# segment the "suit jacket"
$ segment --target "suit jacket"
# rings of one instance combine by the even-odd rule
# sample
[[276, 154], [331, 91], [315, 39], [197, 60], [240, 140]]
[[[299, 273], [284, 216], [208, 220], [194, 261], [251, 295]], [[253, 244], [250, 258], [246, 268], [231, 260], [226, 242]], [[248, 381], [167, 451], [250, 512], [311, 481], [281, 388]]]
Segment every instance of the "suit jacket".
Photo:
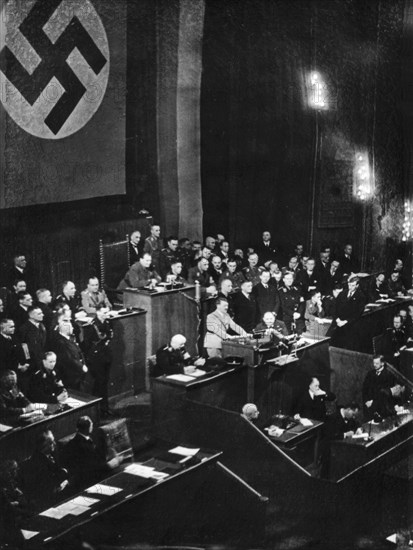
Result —
[[382, 281], [384, 282], [378, 287], [375, 279], [374, 276], [367, 289], [368, 297], [369, 302], [374, 302], [380, 299], [382, 294], [384, 295], [389, 294], [389, 292], [386, 281]]
[[51, 348], [55, 352], [57, 357], [56, 372], [66, 388], [79, 389], [84, 379], [85, 373], [83, 372], [84, 360], [81, 349], [75, 341], [68, 339], [59, 333], [57, 333], [53, 340]]
[[97, 447], [93, 439], [87, 439], [78, 432], [68, 443], [65, 448], [65, 452], [64, 465], [68, 468], [72, 483], [73, 489], [77, 492], [104, 478], [110, 470], [107, 464], [103, 451]]
[[151, 279], [156, 279], [159, 283], [161, 280], [161, 278], [156, 271], [151, 270], [146, 268], [142, 266], [140, 262], [135, 262], [129, 269], [124, 278], [118, 285], [118, 289], [133, 288], [143, 288], [151, 283]]
[[207, 316], [207, 323], [206, 321], [207, 330], [204, 341], [204, 347], [209, 348], [222, 349], [222, 340], [226, 340], [228, 336], [228, 329], [230, 329], [241, 336], [246, 336], [247, 334], [243, 329], [243, 328], [235, 323], [228, 314], [222, 315], [216, 310]]
[[0, 390], [0, 417], [17, 417], [23, 414], [23, 409], [27, 407], [30, 402], [19, 390], [16, 385], [14, 389], [6, 391], [7, 390]]
[[340, 267], [343, 273], [343, 274], [358, 273], [360, 270], [360, 264], [358, 260], [352, 255], [348, 259], [344, 254], [343, 254], [336, 259], [340, 262]]
[[258, 254], [259, 260], [259, 265], [263, 265], [268, 262], [277, 260], [277, 251], [270, 241], [267, 247], [262, 240], [255, 248], [256, 253]]
[[26, 363], [25, 356], [21, 345], [14, 336], [7, 338], [0, 334], [0, 370], [14, 370], [17, 374], [18, 370], [18, 363], [22, 364]]
[[45, 508], [56, 502], [65, 498], [65, 493], [56, 491], [59, 486], [67, 477], [67, 471], [61, 467], [57, 451], [48, 456], [36, 450], [24, 466], [22, 470], [25, 488], [29, 497], [37, 504], [38, 508]]
[[280, 308], [280, 301], [278, 293], [274, 285], [268, 283], [266, 289], [260, 281], [253, 289], [252, 293], [257, 303], [257, 322], [263, 317], [264, 313], [269, 311], [274, 312], [278, 315]]
[[15, 323], [16, 331], [18, 331], [23, 324], [28, 320], [28, 314], [27, 310], [22, 307], [18, 304], [16, 308], [12, 311], [11, 317], [14, 321]]
[[342, 415], [340, 409], [334, 414], [328, 416], [326, 420], [325, 431], [326, 436], [330, 439], [344, 439], [344, 433], [351, 431], [355, 432], [361, 425], [354, 419], [345, 419]]
[[257, 305], [254, 296], [251, 294], [249, 299], [241, 292], [236, 295], [234, 302], [234, 318], [235, 322], [243, 328], [247, 332], [252, 332], [253, 329], [256, 323], [257, 313]]
[[41, 302], [36, 302], [36, 307], [39, 307], [42, 311], [44, 316], [42, 321], [48, 333], [50, 329], [51, 330], [54, 317], [54, 314], [52, 309], [48, 305]]
[[338, 296], [336, 300], [336, 318], [340, 318], [342, 320], [347, 320], [348, 322], [352, 322], [359, 318], [362, 314], [366, 303], [366, 299], [364, 295], [360, 289], [356, 289], [353, 295], [349, 299], [347, 291], [342, 291]]
[[21, 342], [27, 345], [30, 357], [30, 369], [33, 373], [35, 369], [41, 368], [42, 364], [43, 356], [46, 350], [47, 333], [44, 325], [40, 322], [38, 326], [28, 320], [20, 327], [19, 336]]
[[390, 390], [390, 388], [394, 386], [396, 382], [392, 373], [385, 367], [379, 375], [377, 375], [374, 369], [368, 372], [363, 382], [362, 391], [363, 404], [365, 406], [366, 402], [372, 400], [374, 404], [369, 408], [365, 408], [365, 413], [367, 417], [372, 417], [376, 411], [383, 417], [388, 416], [393, 412], [394, 400]]
[[332, 401], [335, 399], [335, 395], [330, 392], [326, 392], [326, 395], [316, 396], [311, 398], [309, 390], [308, 390], [300, 396], [296, 405], [295, 409], [295, 413], [299, 413], [301, 417], [312, 419], [324, 422], [326, 419], [326, 401]]
[[84, 310], [88, 313], [96, 313], [97, 306], [102, 304], [110, 309], [113, 308], [103, 289], [95, 293], [89, 291], [87, 289], [81, 292], [81, 303]]
[[58, 403], [58, 397], [65, 389], [62, 381], [60, 380], [55, 371], [49, 372], [42, 368], [35, 372], [31, 377], [28, 392], [28, 396], [33, 403]]
[[298, 273], [295, 283], [299, 289], [305, 300], [309, 300], [311, 290], [315, 289], [320, 290], [321, 282], [317, 273], [315, 270], [310, 274], [305, 270], [303, 270]]
[[135, 250], [135, 248], [131, 243], [131, 242], [128, 243], [129, 251], [130, 265], [132, 265], [139, 260], [142, 255], [143, 251], [144, 243], [140, 240]]

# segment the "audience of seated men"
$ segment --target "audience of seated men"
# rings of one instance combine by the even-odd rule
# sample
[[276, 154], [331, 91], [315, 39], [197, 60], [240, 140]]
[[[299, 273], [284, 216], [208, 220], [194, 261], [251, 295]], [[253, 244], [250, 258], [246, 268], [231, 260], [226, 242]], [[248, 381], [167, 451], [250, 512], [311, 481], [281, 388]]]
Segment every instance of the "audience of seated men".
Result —
[[153, 262], [153, 258], [148, 252], [144, 252], [141, 258], [131, 266], [119, 284], [118, 289], [120, 290], [128, 288], [133, 288], [142, 289], [146, 287], [150, 288], [154, 288], [157, 283], [161, 282], [161, 276], [154, 270], [150, 268]]
[[234, 321], [243, 328], [246, 332], [251, 333], [256, 323], [257, 315], [257, 304], [255, 298], [252, 293], [253, 287], [252, 281], [245, 280], [241, 286], [241, 291], [235, 295], [233, 304], [234, 310]]
[[46, 351], [43, 356], [42, 367], [35, 372], [31, 378], [28, 392], [28, 396], [32, 402], [39, 403], [53, 404], [62, 403], [68, 398], [68, 393], [64, 386], [62, 381], [57, 374], [55, 369], [57, 358], [55, 353], [51, 351]]
[[279, 295], [275, 286], [270, 284], [270, 271], [265, 270], [260, 273], [260, 282], [253, 287], [253, 293], [257, 306], [257, 313], [256, 322], [268, 311], [272, 311], [278, 314], [280, 307], [280, 300]]
[[206, 332], [203, 345], [209, 357], [222, 357], [222, 342], [228, 339], [229, 334], [229, 330], [240, 336], [247, 336], [248, 334], [242, 327], [234, 322], [228, 313], [228, 300], [223, 296], [217, 298], [215, 302], [215, 310], [207, 316], [206, 327]]
[[33, 412], [35, 410], [35, 406], [30, 401], [20, 390], [17, 384], [17, 376], [15, 372], [11, 370], [5, 370], [0, 377], [0, 417], [4, 419], [17, 419], [24, 414]]
[[93, 422], [89, 416], [81, 416], [77, 422], [77, 430], [76, 434], [66, 445], [63, 452], [64, 458], [64, 464], [67, 468], [69, 473], [71, 486], [74, 492], [79, 492], [86, 488], [103, 479], [112, 475], [122, 462], [122, 458], [117, 455], [114, 449], [109, 449], [108, 458], [103, 445], [96, 444], [94, 439]]
[[71, 493], [71, 488], [69, 485], [68, 473], [67, 469], [61, 466], [56, 443], [53, 433], [49, 428], [38, 434], [34, 451], [30, 458], [22, 466], [22, 473], [25, 491], [28, 497], [34, 504], [38, 510], [43, 510], [66, 498]]
[[288, 270], [283, 277], [283, 286], [279, 292], [280, 301], [283, 318], [282, 319], [286, 325], [289, 333], [295, 333], [300, 334], [304, 331], [305, 327], [304, 317], [305, 307], [304, 299], [297, 288], [294, 284], [294, 274]]
[[70, 321], [63, 319], [59, 321], [58, 328], [51, 345], [51, 350], [55, 352], [57, 357], [56, 370], [64, 385], [67, 389], [81, 390], [86, 374], [88, 370], [84, 360], [83, 354], [79, 346], [76, 342], [73, 336], [73, 327]]
[[26, 356], [20, 342], [18, 340], [15, 335], [15, 325], [12, 319], [4, 318], [0, 320], [0, 372], [7, 370], [12, 370], [18, 374], [22, 374], [28, 370], [29, 364], [27, 361]]
[[335, 395], [329, 391], [325, 391], [320, 388], [320, 383], [318, 377], [311, 377], [307, 388], [298, 398], [294, 408], [295, 418], [297, 420], [304, 418], [317, 420], [323, 422], [326, 420], [327, 415], [326, 402], [335, 400]]
[[95, 314], [97, 306], [103, 305], [108, 308], [112, 310], [112, 306], [104, 290], [99, 288], [99, 281], [97, 277], [91, 277], [88, 279], [87, 288], [81, 292], [81, 303], [82, 307], [86, 312], [88, 314]]
[[204, 358], [192, 358], [185, 348], [186, 340], [185, 335], [177, 334], [173, 336], [168, 344], [159, 348], [156, 354], [156, 366], [153, 375], [155, 377], [163, 375], [180, 374], [189, 374], [194, 371], [197, 366], [202, 366], [206, 363]]
[[373, 357], [373, 369], [367, 373], [363, 382], [362, 391], [365, 418], [378, 421], [394, 414], [394, 405], [401, 403], [405, 391], [405, 387], [400, 385], [396, 380], [392, 372], [387, 368], [385, 360], [382, 355], [377, 355]]

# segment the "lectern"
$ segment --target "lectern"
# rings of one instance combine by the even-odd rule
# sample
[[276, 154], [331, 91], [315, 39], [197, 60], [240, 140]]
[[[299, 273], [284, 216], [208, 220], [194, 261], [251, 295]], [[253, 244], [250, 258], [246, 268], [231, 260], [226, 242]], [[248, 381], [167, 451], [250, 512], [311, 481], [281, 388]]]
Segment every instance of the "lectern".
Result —
[[187, 350], [192, 355], [198, 354], [197, 345], [199, 320], [198, 305], [195, 299], [195, 286], [187, 286], [179, 289], [150, 291], [134, 289], [123, 289], [123, 301], [125, 308], [138, 307], [146, 310], [146, 357], [152, 355], [163, 345], [167, 344], [173, 334], [183, 334], [187, 339]]

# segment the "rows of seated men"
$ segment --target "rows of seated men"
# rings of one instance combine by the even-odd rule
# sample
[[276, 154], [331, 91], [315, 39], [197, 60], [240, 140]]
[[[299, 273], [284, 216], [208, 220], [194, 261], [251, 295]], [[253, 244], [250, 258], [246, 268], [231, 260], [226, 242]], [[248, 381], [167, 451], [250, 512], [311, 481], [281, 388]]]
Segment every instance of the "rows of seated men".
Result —
[[[88, 375], [93, 385], [92, 393], [102, 398], [102, 412], [109, 415], [107, 389], [110, 365], [112, 360], [110, 342], [113, 334], [108, 318], [111, 305], [104, 291], [99, 288], [99, 283], [97, 277], [91, 277], [88, 281], [87, 287], [78, 295], [73, 281], [66, 281], [63, 285], [61, 293], [54, 299], [49, 289], [41, 288], [34, 293], [36, 300], [22, 276], [15, 279], [11, 285], [2, 288], [2, 298], [0, 302], [0, 373], [10, 369], [17, 374], [19, 386], [28, 396], [38, 400], [39, 384], [53, 386], [53, 377], [57, 378], [67, 390], [82, 390]], [[53, 356], [55, 366], [50, 372], [45, 365], [50, 362]], [[54, 395], [53, 402], [63, 397]], [[14, 261], [21, 259], [18, 255]]]
[[[368, 288], [361, 289], [356, 274], [360, 269], [360, 264], [354, 256], [351, 244], [345, 245], [341, 254], [332, 257], [330, 247], [323, 247], [317, 259], [307, 256], [302, 245], [298, 244], [284, 266], [267, 230], [262, 233], [262, 241], [254, 247], [249, 247], [247, 255], [240, 249], [230, 250], [229, 243], [221, 236], [216, 239], [208, 235], [204, 245], [174, 236], [166, 237], [166, 247], [162, 246], [159, 225], [153, 225], [151, 234], [140, 248], [140, 232], [134, 232], [131, 238], [136, 244], [135, 261], [119, 284], [119, 288], [154, 288], [159, 282], [199, 284], [201, 299], [206, 301], [210, 298], [224, 297], [228, 303], [227, 313], [237, 326], [247, 333], [251, 333], [267, 312], [271, 312], [286, 325], [287, 331], [300, 333], [311, 328], [318, 318], [329, 317], [333, 319], [332, 330], [342, 327], [360, 316], [366, 303], [380, 298], [405, 295], [409, 286], [405, 281], [403, 260], [397, 259], [391, 274], [378, 273], [370, 282]], [[209, 314], [214, 309], [211, 304]], [[240, 333], [238, 328], [234, 331]]]
[[116, 472], [122, 461], [122, 457], [118, 455], [113, 448], [107, 448], [98, 431], [94, 431], [92, 419], [84, 415], [77, 421], [77, 431], [64, 446], [58, 446], [51, 430], [46, 429], [38, 435], [35, 446], [29, 459], [19, 464], [13, 460], [7, 460], [0, 463], [0, 540], [4, 543], [19, 546], [24, 541], [21, 530], [24, 526], [24, 522], [31, 516], [51, 507]]

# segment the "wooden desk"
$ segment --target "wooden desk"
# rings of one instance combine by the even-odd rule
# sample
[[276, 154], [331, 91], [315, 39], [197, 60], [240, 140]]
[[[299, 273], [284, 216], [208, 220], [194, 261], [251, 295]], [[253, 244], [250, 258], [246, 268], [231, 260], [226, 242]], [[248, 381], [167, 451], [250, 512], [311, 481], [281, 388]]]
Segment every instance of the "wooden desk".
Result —
[[373, 353], [373, 345], [372, 343], [373, 337], [383, 333], [387, 328], [392, 326], [392, 319], [402, 306], [406, 307], [413, 299], [412, 298], [396, 298], [394, 302], [387, 304], [383, 304], [377, 307], [371, 308], [364, 312], [361, 317], [346, 328], [346, 337], [343, 337], [344, 333], [340, 333], [340, 329], [335, 330], [331, 335], [331, 345], [333, 346], [369, 354]]
[[[14, 459], [18, 461], [24, 460], [30, 457], [34, 450], [35, 446], [35, 442], [38, 434], [47, 428], [52, 430], [56, 440], [60, 439], [76, 431], [76, 426], [78, 418], [85, 415], [89, 416], [95, 424], [99, 424], [99, 404], [102, 399], [73, 391], [70, 391], [70, 396], [83, 402], [84, 404], [75, 408], [45, 417], [38, 421], [24, 426], [18, 425], [17, 421], [14, 422], [15, 428], [0, 435], [0, 456], [2, 460], [9, 459]], [[9, 419], [4, 419], [2, 423], [12, 425]]]
[[413, 441], [413, 405], [409, 405], [409, 414], [399, 415], [396, 417], [387, 418], [378, 424], [366, 423], [363, 426], [364, 431], [370, 434], [369, 440], [355, 439], [349, 438], [342, 440], [335, 440], [330, 443], [331, 455], [330, 478], [334, 480], [338, 480], [344, 477], [360, 467], [379, 457], [385, 458], [387, 454], [387, 461], [382, 461], [382, 465], [389, 466], [396, 462], [394, 455], [399, 452], [403, 446], [407, 445], [409, 441]]
[[153, 355], [163, 345], [167, 344], [174, 334], [183, 334], [187, 339], [187, 349], [192, 356], [197, 354], [198, 327], [199, 323], [198, 306], [195, 300], [195, 286], [189, 286], [176, 290], [169, 290], [152, 293], [144, 290], [128, 289], [123, 290], [123, 302], [125, 307], [139, 307], [147, 310], [146, 321], [146, 357]]
[[283, 355], [271, 360], [271, 350], [264, 352], [249, 342], [245, 344], [229, 341], [223, 343], [223, 355], [238, 355], [243, 357], [248, 367], [248, 380], [247, 401], [255, 403], [265, 418], [269, 418], [277, 413], [291, 415], [294, 401], [305, 388], [308, 381], [308, 376], [315, 375], [320, 379], [321, 387], [330, 388], [329, 338], [321, 340], [310, 341], [295, 350], [289, 355]]
[[110, 376], [108, 389], [110, 398], [136, 393], [145, 389], [146, 350], [146, 311], [142, 310], [112, 317], [111, 321], [114, 334], [112, 342], [113, 359], [110, 372]]
[[237, 368], [233, 367], [217, 373], [211, 373], [203, 377], [187, 383], [180, 383], [163, 376], [153, 379], [152, 408], [152, 418], [154, 431], [157, 436], [163, 438], [170, 437], [174, 439], [178, 437], [183, 415], [185, 415], [185, 400], [192, 399], [204, 403], [239, 411], [247, 401], [247, 368], [243, 366]]
[[187, 466], [181, 464], [168, 462], [164, 454], [177, 445], [158, 441], [156, 446], [144, 454], [139, 462], [152, 467], [157, 471], [167, 473], [168, 477], [158, 481], [142, 477], [123, 471], [101, 482], [102, 484], [120, 489], [115, 495], [106, 496], [99, 489], [91, 494], [85, 491], [77, 495], [80, 502], [89, 496], [98, 500], [78, 516], [69, 514], [60, 519], [56, 519], [38, 515], [26, 521], [22, 528], [40, 533], [26, 542], [26, 548], [38, 548], [59, 543], [67, 544], [78, 535], [83, 536], [93, 545], [109, 544], [124, 545], [134, 544], [138, 542], [165, 543], [206, 542], [225, 542], [235, 537], [239, 542], [250, 539], [251, 543], [263, 538], [266, 500], [240, 480], [218, 462], [221, 452], [199, 450], [195, 463]]

